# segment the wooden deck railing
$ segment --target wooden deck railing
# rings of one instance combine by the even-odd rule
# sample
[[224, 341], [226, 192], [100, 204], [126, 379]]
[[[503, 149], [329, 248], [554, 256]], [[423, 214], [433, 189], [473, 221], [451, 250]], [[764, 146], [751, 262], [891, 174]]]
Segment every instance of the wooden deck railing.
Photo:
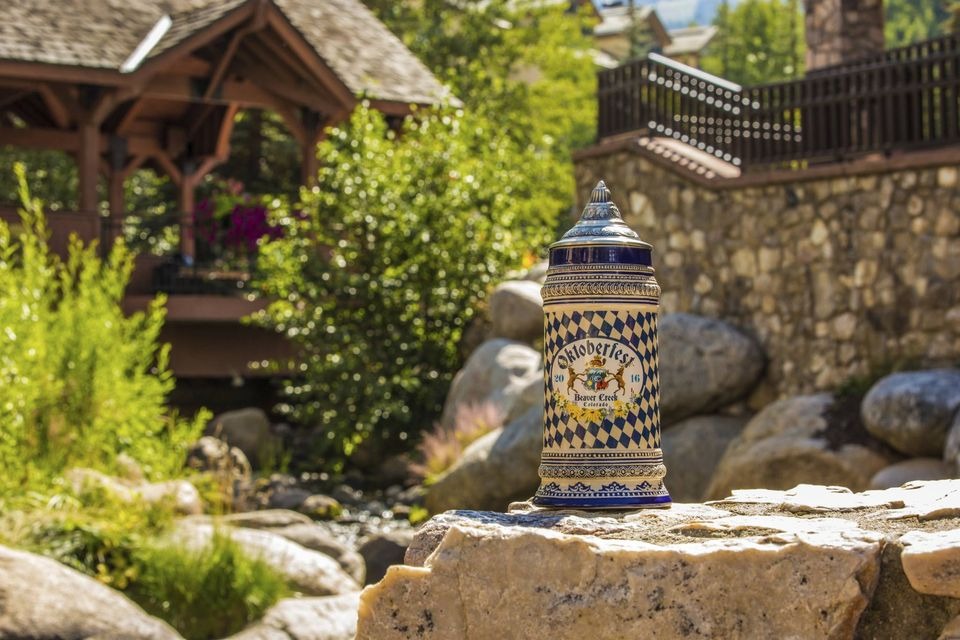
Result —
[[745, 88], [654, 54], [599, 73], [599, 111], [598, 134], [601, 139], [628, 132], [675, 138], [744, 169], [775, 166], [795, 167], [811, 163], [839, 161], [872, 153], [940, 147], [960, 143], [960, 38], [949, 35], [854, 62], [821, 70], [794, 81]]

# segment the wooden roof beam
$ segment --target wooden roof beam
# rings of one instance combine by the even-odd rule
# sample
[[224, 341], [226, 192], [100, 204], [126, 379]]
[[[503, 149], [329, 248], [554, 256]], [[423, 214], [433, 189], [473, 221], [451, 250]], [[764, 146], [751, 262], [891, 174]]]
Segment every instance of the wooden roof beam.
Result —
[[284, 39], [299, 59], [303, 61], [314, 76], [321, 80], [331, 93], [335, 99], [345, 107], [347, 111], [351, 110], [358, 102], [356, 97], [337, 75], [329, 68], [316, 51], [290, 23], [287, 19], [278, 9], [268, 12], [268, 22]]
[[9, 145], [26, 148], [66, 151], [76, 153], [80, 147], [79, 134], [75, 131], [66, 131], [58, 129], [44, 128], [22, 128], [0, 127], [0, 145]]
[[210, 43], [239, 26], [256, 14], [259, 3], [251, 3], [247, 2], [240, 5], [206, 28], [195, 33], [176, 45], [154, 57], [149, 59], [134, 72], [130, 74], [135, 82], [141, 85], [147, 84], [158, 73], [178, 68], [185, 54], [191, 53]]
[[298, 74], [296, 70], [292, 69], [257, 43], [258, 38], [249, 38], [242, 49], [237, 54], [237, 58], [242, 70], [258, 65], [268, 70], [270, 74], [278, 80], [289, 83], [301, 83], [303, 76]]
[[[78, 152], [81, 146], [79, 132], [52, 128], [36, 127], [24, 128], [0, 127], [0, 145], [9, 145], [27, 148], [57, 150], [74, 153]], [[162, 149], [160, 143], [152, 137], [136, 136], [126, 137], [128, 152], [132, 155], [151, 154]], [[99, 134], [98, 153], [106, 153], [110, 148], [110, 135]]]
[[252, 67], [245, 70], [245, 75], [258, 86], [287, 102], [319, 111], [330, 112], [338, 110], [342, 105], [332, 100], [328, 96], [309, 90], [296, 87], [278, 80], [265, 70]]
[[128, 79], [114, 70], [80, 67], [33, 62], [21, 62], [5, 60], [0, 60], [0, 77], [25, 80], [32, 83], [41, 82], [80, 83], [105, 86], [119, 86], [127, 83]]
[[68, 129], [73, 119], [70, 111], [68, 107], [56, 92], [47, 84], [43, 84], [38, 87], [38, 91], [46, 106], [54, 123], [61, 129]]
[[231, 37], [227, 47], [221, 56], [217, 63], [203, 97], [208, 100], [217, 92], [235, 55], [241, 41], [249, 35], [263, 29], [266, 25], [266, 11], [267, 3], [262, 0], [258, 0], [254, 13], [248, 24], [238, 29]]
[[31, 93], [31, 91], [27, 89], [15, 90], [7, 95], [0, 98], [0, 110], [4, 109], [8, 106], [16, 102]]
[[128, 133], [134, 122], [135, 122], [147, 101], [141, 97], [132, 101], [132, 102], [117, 125], [115, 129], [118, 134], [123, 134]]
[[319, 89], [333, 96], [323, 83], [319, 81], [306, 64], [288, 49], [284, 47], [282, 41], [264, 38], [259, 36], [251, 39], [245, 45], [256, 57], [260, 63], [298, 79], [305, 79], [313, 84]]
[[236, 116], [239, 110], [239, 104], [233, 103], [227, 107], [219, 127], [215, 149], [215, 155], [221, 159], [221, 162], [225, 162], [229, 158], [230, 148], [230, 140], [233, 130]]
[[240, 81], [229, 79], [224, 80], [221, 87], [220, 95], [207, 99], [197, 94], [189, 78], [182, 76], [163, 75], [156, 77], [143, 91], [140, 97], [194, 103], [204, 103], [226, 105], [236, 102], [243, 107], [273, 108], [277, 101], [273, 95], [250, 82]]
[[[383, 100], [379, 99], [369, 100], [370, 107], [388, 115], [404, 116], [409, 115], [411, 111], [409, 103]], [[431, 105], [419, 105], [425, 107]]]

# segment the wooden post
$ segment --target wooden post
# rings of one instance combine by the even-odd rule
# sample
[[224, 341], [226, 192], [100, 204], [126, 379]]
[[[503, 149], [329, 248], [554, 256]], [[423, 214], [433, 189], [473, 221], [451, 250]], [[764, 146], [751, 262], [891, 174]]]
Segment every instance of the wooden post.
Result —
[[111, 243], [116, 238], [122, 236], [122, 228], [125, 212], [124, 191], [125, 175], [123, 171], [115, 169], [111, 172], [108, 186], [109, 220], [110, 232], [107, 237]]
[[125, 211], [125, 202], [124, 185], [127, 172], [127, 144], [125, 139], [114, 136], [110, 138], [109, 149], [110, 171], [107, 193], [109, 206], [109, 233], [106, 238], [111, 244], [115, 238], [122, 236], [122, 227]]
[[311, 135], [307, 141], [301, 145], [301, 184], [308, 188], [314, 186], [317, 180], [317, 175], [319, 167], [317, 157], [317, 140]]
[[78, 209], [83, 212], [96, 213], [98, 209], [98, 197], [97, 190], [99, 174], [100, 144], [99, 128], [95, 122], [84, 121], [80, 124], [79, 131], [80, 142], [77, 157], [79, 188]]
[[303, 109], [300, 114], [302, 132], [301, 145], [301, 184], [308, 188], [316, 185], [318, 169], [317, 145], [323, 134], [323, 118], [317, 111]]
[[178, 196], [178, 208], [180, 212], [180, 251], [184, 264], [189, 266], [194, 264], [196, 253], [195, 226], [194, 221], [196, 176], [195, 171], [195, 163], [191, 161], [186, 161], [181, 168], [182, 177], [179, 185]]

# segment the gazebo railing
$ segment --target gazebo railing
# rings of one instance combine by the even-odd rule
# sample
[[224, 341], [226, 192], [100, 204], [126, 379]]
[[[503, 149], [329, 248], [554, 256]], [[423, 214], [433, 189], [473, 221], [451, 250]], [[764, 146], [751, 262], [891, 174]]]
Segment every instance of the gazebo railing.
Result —
[[238, 255], [211, 237], [209, 223], [199, 223], [195, 220], [189, 229], [196, 241], [196, 255], [187, 257], [180, 252], [180, 235], [183, 229], [183, 221], [178, 214], [128, 216], [121, 220], [101, 218], [101, 246], [106, 252], [114, 240], [121, 237], [139, 256], [149, 257], [150, 271], [150, 292], [184, 295], [242, 295], [249, 292], [249, 283], [255, 264], [255, 255]]
[[819, 71], [797, 80], [744, 88], [654, 54], [599, 73], [600, 114], [597, 134], [601, 139], [628, 132], [675, 138], [747, 170], [756, 167], [787, 166], [844, 160], [872, 153], [940, 147], [960, 143], [960, 39], [951, 35], [885, 53], [862, 61]]

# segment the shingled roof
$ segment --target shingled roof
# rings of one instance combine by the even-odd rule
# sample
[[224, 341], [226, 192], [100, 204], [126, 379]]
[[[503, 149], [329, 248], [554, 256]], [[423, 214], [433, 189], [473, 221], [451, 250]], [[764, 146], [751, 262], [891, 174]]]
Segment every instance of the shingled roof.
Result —
[[[386, 101], [428, 104], [440, 101], [447, 93], [429, 70], [358, 0], [18, 0], [0, 5], [0, 60], [111, 70], [122, 76], [121, 69], [151, 32], [162, 34], [142, 58], [146, 62], [175, 47], [244, 6], [262, 1], [280, 13], [352, 93]], [[165, 16], [170, 19], [167, 28], [154, 29]]]

